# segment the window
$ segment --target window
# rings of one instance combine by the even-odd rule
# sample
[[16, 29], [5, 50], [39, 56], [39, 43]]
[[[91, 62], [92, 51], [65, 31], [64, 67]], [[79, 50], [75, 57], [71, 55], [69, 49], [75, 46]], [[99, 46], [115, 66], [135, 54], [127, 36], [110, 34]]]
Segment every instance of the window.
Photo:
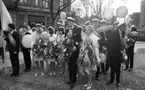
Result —
[[38, 0], [35, 0], [35, 5], [38, 6]]
[[64, 5], [63, 4], [63, 0], [60, 0], [60, 6]]
[[43, 0], [43, 6], [46, 8], [48, 8], [48, 4], [49, 0]]
[[46, 2], [45, 7], [48, 8], [48, 4], [49, 0], [46, 0]]

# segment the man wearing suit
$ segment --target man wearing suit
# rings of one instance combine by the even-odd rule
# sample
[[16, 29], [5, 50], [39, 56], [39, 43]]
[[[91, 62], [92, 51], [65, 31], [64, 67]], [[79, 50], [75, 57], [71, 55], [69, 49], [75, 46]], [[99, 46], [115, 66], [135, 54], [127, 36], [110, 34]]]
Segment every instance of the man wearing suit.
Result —
[[[29, 72], [31, 69], [31, 61], [30, 52], [31, 48], [25, 48], [22, 44], [21, 42], [21, 49], [23, 53], [24, 58], [25, 68], [24, 72]], [[26, 35], [30, 35], [30, 33], [28, 31], [28, 27], [26, 26], [25, 25], [22, 29], [21, 39], [22, 41], [22, 37]]]
[[68, 24], [71, 30], [72, 30], [72, 34], [73, 34], [72, 38], [74, 42], [74, 46], [72, 55], [69, 59], [68, 65], [69, 75], [69, 82], [66, 83], [71, 85], [69, 86], [72, 88], [73, 88], [75, 83], [76, 83], [77, 75], [77, 60], [79, 55], [80, 43], [82, 42], [81, 35], [82, 28], [76, 25], [74, 25], [75, 20], [73, 18], [69, 17], [66, 19], [68, 20]]
[[123, 38], [125, 33], [123, 32], [125, 32], [126, 24], [124, 23], [122, 24], [120, 24], [116, 30], [111, 30], [113, 31], [108, 32], [107, 39], [107, 59], [109, 60], [108, 62], [111, 69], [110, 77], [110, 81], [107, 82], [106, 85], [109, 85], [113, 83], [115, 75], [116, 75], [116, 86], [118, 87], [122, 86], [120, 84], [120, 75], [121, 71], [120, 70], [121, 64], [123, 59], [121, 51], [125, 48], [123, 47], [125, 47], [123, 42], [122, 39]]
[[4, 31], [4, 34], [6, 38], [4, 39], [7, 41], [8, 49], [10, 55], [11, 65], [12, 63], [13, 73], [9, 76], [12, 76], [17, 77], [19, 74], [19, 60], [18, 56], [19, 52], [19, 42], [20, 44], [19, 35], [18, 33], [15, 29], [15, 28], [14, 24], [8, 24], [8, 27], [9, 31]]

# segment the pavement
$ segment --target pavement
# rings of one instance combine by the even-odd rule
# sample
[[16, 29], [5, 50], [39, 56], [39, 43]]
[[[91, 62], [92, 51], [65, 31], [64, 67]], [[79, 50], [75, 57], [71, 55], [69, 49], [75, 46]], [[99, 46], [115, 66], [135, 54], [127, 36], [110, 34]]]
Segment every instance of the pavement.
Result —
[[[7, 67], [11, 67], [10, 59], [9, 56], [9, 52], [5, 52], [5, 57], [4, 61], [5, 61], [3, 64], [1, 56], [0, 58], [0, 70], [4, 68], [6, 66]], [[23, 59], [23, 55], [21, 51], [19, 54], [19, 63], [22, 64], [24, 63]]]
[[[10, 77], [5, 75], [4, 73], [0, 72], [0, 90], [68, 90], [70, 89], [68, 85], [66, 85], [66, 83], [68, 80], [68, 72], [66, 76], [58, 74], [55, 76], [51, 76], [48, 74], [46, 74], [43, 76], [40, 75], [37, 77], [34, 76], [35, 70], [34, 71], [33, 68], [31, 72], [23, 73], [25, 72], [20, 71], [20, 76], [16, 78]], [[145, 42], [136, 42], [134, 52], [135, 50], [134, 61], [134, 68], [132, 72], [124, 71], [121, 72], [121, 81], [122, 87], [120, 88], [116, 88], [115, 85], [115, 81], [112, 85], [108, 86], [105, 85], [106, 81], [110, 80], [109, 79], [109, 74], [107, 75], [101, 75], [100, 77], [100, 81], [97, 81], [93, 79], [93, 86], [91, 90], [145, 90], [145, 52]], [[79, 75], [76, 85], [73, 90], [85, 90], [87, 89], [83, 86], [86, 82], [86, 77], [80, 76]], [[6, 57], [6, 65], [7, 67], [11, 67], [10, 61], [8, 57], [9, 57], [7, 52]], [[20, 64], [23, 64], [24, 62], [22, 53], [21, 52], [19, 57], [20, 59]], [[1, 71], [4, 67], [4, 65], [1, 61], [0, 63]], [[24, 66], [25, 65], [21, 65], [21, 71]], [[58, 68], [60, 72], [63, 69], [59, 68]], [[94, 75], [95, 78], [95, 72], [93, 75]], [[10, 70], [9, 73], [11, 72]]]

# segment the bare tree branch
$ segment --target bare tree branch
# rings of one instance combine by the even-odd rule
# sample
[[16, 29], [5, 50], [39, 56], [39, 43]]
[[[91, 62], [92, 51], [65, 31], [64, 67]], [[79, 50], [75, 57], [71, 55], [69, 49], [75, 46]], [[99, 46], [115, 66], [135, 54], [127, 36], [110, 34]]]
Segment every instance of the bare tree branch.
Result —
[[64, 10], [64, 9], [70, 5], [75, 1], [77, 0], [74, 0], [70, 2], [68, 1], [64, 4], [60, 6], [59, 7], [57, 10], [57, 11], [54, 17], [55, 19], [59, 14], [60, 12]]

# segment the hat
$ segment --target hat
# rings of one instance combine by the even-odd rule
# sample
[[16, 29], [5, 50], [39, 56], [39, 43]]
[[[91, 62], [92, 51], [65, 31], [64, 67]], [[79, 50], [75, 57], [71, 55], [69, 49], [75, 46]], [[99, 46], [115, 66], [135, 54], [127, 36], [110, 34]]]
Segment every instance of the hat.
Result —
[[67, 21], [68, 20], [75, 22], [75, 19], [71, 17], [67, 17]]
[[90, 25], [91, 25], [90, 21], [86, 21], [84, 24], [85, 26]]
[[99, 19], [92, 19], [92, 22], [99, 22]]
[[87, 30], [88, 30], [93, 32], [94, 30], [93, 26], [89, 25], [87, 26]]
[[39, 23], [37, 23], [36, 26], [41, 26], [41, 24]]

